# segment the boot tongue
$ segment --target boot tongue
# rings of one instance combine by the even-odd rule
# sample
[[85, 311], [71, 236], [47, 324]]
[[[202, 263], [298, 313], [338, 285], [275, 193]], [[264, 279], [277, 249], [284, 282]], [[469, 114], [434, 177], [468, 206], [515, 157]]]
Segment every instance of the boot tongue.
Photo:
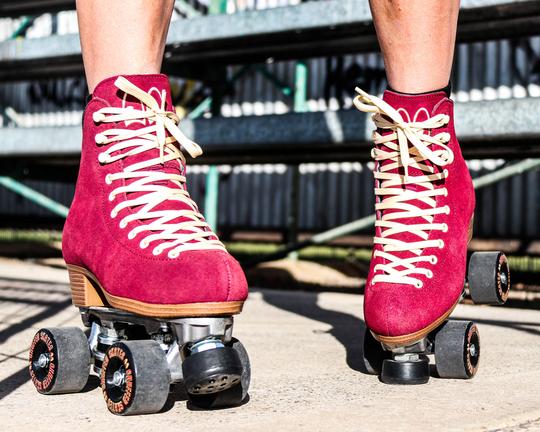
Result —
[[[382, 99], [399, 112], [405, 122], [421, 122], [426, 120], [435, 115], [436, 107], [442, 100], [446, 98], [444, 91], [418, 95], [409, 95], [386, 90]], [[408, 170], [409, 176], [414, 176], [423, 175], [422, 171], [409, 165]], [[429, 159], [425, 164], [431, 166]], [[400, 168], [399, 172], [404, 173], [404, 169]], [[426, 131], [427, 134], [431, 134], [431, 131]], [[391, 132], [382, 132], [385, 135]], [[390, 172], [398, 172], [398, 170], [394, 170]], [[383, 148], [386, 146], [380, 146]]]
[[[157, 74], [153, 75], [124, 75], [123, 77], [144, 91], [150, 94], [165, 111], [175, 111], [172, 103], [169, 80], [166, 75]], [[92, 96], [103, 100], [113, 107], [141, 110], [148, 109], [142, 102], [116, 87], [114, 83], [118, 77], [114, 76], [103, 81], [95, 88]], [[159, 148], [155, 148], [135, 155], [123, 158], [118, 161], [118, 171], [122, 171], [126, 167], [136, 163], [158, 158], [160, 154]], [[154, 165], [143, 169], [143, 171], [158, 171], [164, 173], [186, 175], [186, 168], [181, 160], [173, 160], [162, 164], [158, 162]], [[176, 200], [167, 200], [154, 207], [153, 211], [170, 210], [178, 211], [183, 210], [192, 210], [191, 206]], [[111, 127], [134, 130], [151, 126], [153, 122], [146, 120], [136, 120], [111, 124]], [[170, 181], [156, 181], [151, 183], [178, 189], [178, 185]], [[145, 192], [133, 192], [127, 194], [127, 199], [135, 199], [145, 194]], [[179, 217], [167, 223], [172, 224], [186, 221], [186, 217]], [[148, 224], [155, 219], [147, 219], [141, 223]], [[126, 186], [136, 180], [125, 180]], [[137, 211], [140, 207], [132, 207], [131, 212]], [[121, 211], [128, 212], [129, 208]], [[185, 183], [182, 188], [187, 189]]]
[[[166, 75], [158, 74], [150, 75], [123, 75], [127, 80], [152, 96], [157, 102], [160, 107], [163, 106], [166, 111], [174, 111], [172, 103], [169, 80]], [[95, 88], [92, 97], [104, 100], [112, 107], [142, 110], [148, 109], [143, 103], [133, 96], [127, 94], [121, 90], [114, 84], [118, 76], [113, 76], [103, 81]], [[123, 168], [130, 165], [159, 157], [160, 153], [158, 148], [121, 159], [119, 163]], [[114, 126], [124, 129], [135, 130], [149, 126], [153, 123], [145, 118], [141, 120], [134, 120], [125, 122], [121, 122]], [[178, 173], [182, 168], [177, 161], [170, 161], [163, 165], [159, 164], [146, 168], [147, 171], [155, 170], [172, 173]]]
[[383, 100], [399, 111], [407, 122], [407, 118], [403, 115], [403, 111], [407, 113], [411, 121], [413, 120], [417, 112], [423, 108], [431, 115], [438, 104], [442, 100], [446, 98], [446, 93], [442, 91], [431, 93], [415, 95], [411, 95], [394, 92], [395, 91], [386, 90], [383, 96]]
[[[165, 90], [165, 110], [172, 110], [172, 104], [169, 81], [166, 75], [158, 74], [151, 75], [122, 75], [129, 81], [155, 98], [160, 106], [162, 102], [162, 91]], [[125, 94], [123, 91], [116, 87], [114, 83], [119, 76], [115, 76], [102, 80], [94, 90], [92, 96], [104, 100], [112, 107], [124, 107], [131, 106], [136, 109], [142, 109], [144, 108], [137, 99]]]
[[[437, 105], [447, 97], [444, 91], [419, 95], [410, 95], [402, 94], [387, 90], [383, 96], [383, 100], [399, 112], [405, 122], [421, 122], [426, 120], [436, 114]], [[415, 242], [423, 240], [415, 234], [405, 232], [390, 237], [407, 242]], [[409, 225], [421, 224], [428, 223], [425, 219], [418, 217], [413, 218], [402, 218], [394, 220], [398, 223]], [[428, 174], [409, 164], [408, 171], [409, 177], [413, 177]], [[414, 184], [402, 184], [403, 190], [424, 191], [425, 187]], [[420, 200], [413, 200], [407, 202], [421, 209], [429, 208], [429, 206]], [[412, 252], [406, 251], [401, 252], [392, 252], [393, 255], [403, 258], [408, 258], [415, 256]], [[404, 169], [401, 167], [387, 172], [404, 174]], [[386, 210], [385, 214], [399, 212], [402, 210]], [[391, 131], [379, 130], [379, 133], [386, 135]], [[385, 145], [379, 145], [378, 147], [385, 150], [389, 150]], [[429, 160], [422, 162], [429, 166], [433, 166]], [[435, 172], [439, 172], [442, 168], [435, 166]], [[383, 162], [383, 166], [393, 162], [389, 161]], [[431, 134], [430, 130], [424, 133]]]

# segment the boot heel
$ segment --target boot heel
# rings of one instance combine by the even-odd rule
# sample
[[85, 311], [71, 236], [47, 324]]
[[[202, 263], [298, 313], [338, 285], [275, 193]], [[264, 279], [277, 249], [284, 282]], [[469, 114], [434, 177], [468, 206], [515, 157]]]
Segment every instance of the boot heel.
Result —
[[468, 239], [467, 244], [469, 244], [472, 239], [473, 235], [474, 217], [474, 215], [473, 215], [469, 223], [468, 232]]
[[72, 302], [77, 307], [104, 306], [104, 303], [99, 293], [90, 280], [82, 271], [72, 267], [73, 266], [68, 266], [68, 270], [72, 295]]

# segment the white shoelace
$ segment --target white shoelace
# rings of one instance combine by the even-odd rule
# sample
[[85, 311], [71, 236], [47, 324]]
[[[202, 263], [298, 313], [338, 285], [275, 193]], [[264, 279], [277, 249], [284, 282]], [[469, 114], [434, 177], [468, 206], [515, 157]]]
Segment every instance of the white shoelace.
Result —
[[[440, 114], [430, 117], [426, 109], [422, 110], [428, 118], [422, 121], [417, 121], [418, 111], [413, 120], [405, 121], [401, 112], [407, 113], [402, 110], [396, 110], [384, 101], [357, 88], [358, 94], [354, 100], [355, 106], [361, 111], [372, 114], [372, 118], [377, 129], [391, 132], [384, 136], [375, 130], [373, 137], [376, 146], [372, 151], [372, 156], [377, 164], [374, 174], [376, 185], [375, 189], [377, 218], [375, 226], [380, 228], [381, 235], [374, 238], [374, 243], [382, 245], [382, 250], [375, 251], [375, 256], [383, 258], [385, 263], [376, 265], [372, 285], [381, 282], [413, 285], [418, 288], [423, 287], [423, 282], [413, 275], [423, 275], [429, 279], [434, 276], [430, 269], [416, 266], [423, 261], [435, 265], [437, 261], [436, 255], [423, 255], [423, 249], [433, 247], [444, 248], [444, 243], [441, 239], [429, 238], [432, 231], [438, 230], [446, 232], [449, 227], [444, 223], [433, 223], [436, 214], [450, 214], [449, 206], [437, 207], [436, 197], [448, 194], [446, 187], [435, 187], [434, 182], [443, 180], [449, 176], [446, 169], [436, 171], [434, 167], [442, 167], [452, 162], [454, 157], [452, 150], [446, 145], [452, 137], [447, 133], [429, 134], [432, 129], [439, 128], [449, 123], [448, 115]], [[402, 233], [411, 233], [418, 237], [418, 241], [403, 241], [393, 237]], [[424, 223], [404, 224], [399, 219], [422, 218]], [[412, 257], [404, 258], [394, 253], [408, 251], [412, 253]], [[414, 168], [423, 174], [413, 176], [409, 175], [409, 167]], [[404, 175], [395, 172], [399, 167], [403, 167]], [[419, 207], [413, 201], [420, 201], [426, 205]], [[412, 188], [403, 187], [411, 184]]]
[[[141, 109], [112, 107], [106, 107], [94, 112], [93, 119], [96, 123], [143, 122], [150, 125], [135, 130], [118, 128], [112, 128], [96, 135], [95, 140], [97, 145], [107, 147], [99, 156], [99, 163], [108, 164], [132, 156], [159, 149], [159, 156], [125, 166], [123, 171], [108, 175], [105, 180], [108, 185], [120, 180], [133, 180], [130, 184], [118, 186], [109, 195], [110, 201], [114, 201], [119, 194], [143, 193], [136, 198], [124, 200], [116, 205], [111, 212], [111, 217], [116, 218], [121, 210], [132, 207], [133, 212], [120, 220], [119, 225], [123, 230], [130, 222], [137, 221], [141, 222], [129, 231], [128, 238], [133, 239], [140, 233], [149, 233], [138, 243], [142, 249], [147, 248], [153, 242], [159, 242], [152, 251], [155, 256], [159, 255], [167, 249], [169, 258], [177, 258], [182, 251], [195, 250], [226, 249], [209, 227], [185, 188], [186, 178], [184, 174], [185, 158], [178, 145], [195, 158], [203, 153], [201, 148], [185, 136], [178, 127], [179, 119], [174, 112], [165, 111], [165, 90], [161, 95], [161, 104], [150, 94], [139, 88], [123, 77], [119, 77], [114, 83], [117, 88], [141, 102]], [[156, 207], [168, 200], [180, 201], [190, 208], [179, 210], [155, 210]], [[179, 174], [152, 170], [147, 168], [173, 161], [178, 163]], [[169, 223], [181, 218], [183, 222]]]

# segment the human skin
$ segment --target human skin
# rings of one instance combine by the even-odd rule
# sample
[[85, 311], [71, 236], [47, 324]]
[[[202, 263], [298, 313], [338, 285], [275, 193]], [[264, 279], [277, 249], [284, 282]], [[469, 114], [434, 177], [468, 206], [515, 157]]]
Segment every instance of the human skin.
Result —
[[460, 0], [369, 0], [376, 30], [384, 60], [389, 86], [394, 90], [406, 93], [421, 93], [440, 89], [448, 85], [453, 59]]
[[99, 82], [108, 77], [121, 74], [152, 74], [160, 72], [167, 33], [172, 15], [174, 0], [77, 0], [76, 4], [84, 66], [90, 94]]

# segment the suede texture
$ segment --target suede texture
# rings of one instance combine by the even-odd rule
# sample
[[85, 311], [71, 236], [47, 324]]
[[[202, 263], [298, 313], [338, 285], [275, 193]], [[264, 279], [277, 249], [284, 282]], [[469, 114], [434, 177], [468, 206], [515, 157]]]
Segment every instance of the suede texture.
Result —
[[[385, 260], [379, 257], [372, 258], [365, 291], [364, 314], [367, 326], [375, 333], [382, 336], [402, 336], [417, 332], [427, 327], [450, 310], [459, 299], [463, 289], [466, 269], [467, 249], [469, 224], [474, 212], [475, 200], [471, 177], [460, 150], [454, 129], [453, 102], [442, 92], [420, 95], [404, 95], [388, 91], [384, 95], [384, 100], [400, 112], [406, 120], [407, 114], [411, 121], [416, 117], [419, 122], [440, 113], [449, 115], [450, 121], [447, 126], [429, 132], [433, 135], [442, 132], [447, 132], [452, 136], [448, 145], [454, 153], [454, 161], [443, 167], [436, 167], [436, 172], [447, 168], [449, 175], [445, 180], [435, 183], [436, 187], [446, 187], [449, 195], [436, 197], [437, 207], [449, 206], [450, 214], [439, 214], [434, 217], [433, 223], [446, 223], [449, 231], [432, 230], [429, 235], [429, 239], [443, 239], [445, 248], [425, 248], [422, 255], [436, 255], [437, 264], [419, 263], [418, 267], [429, 268], [433, 273], [432, 279], [418, 274], [412, 275], [423, 282], [423, 288], [417, 288], [411, 285], [380, 282], [373, 285], [371, 281], [375, 274], [374, 267], [380, 263], [384, 264]], [[406, 241], [417, 241], [421, 239], [412, 233], [401, 233], [390, 237]], [[413, 218], [396, 220], [403, 223], [420, 223], [424, 219]], [[412, 256], [411, 252], [396, 253], [404, 258]], [[417, 170], [409, 168], [409, 175], [418, 175]], [[382, 250], [382, 245], [374, 245], [374, 250]], [[382, 228], [376, 228], [376, 235], [380, 236]], [[425, 208], [422, 203], [414, 201], [415, 205]], [[405, 184], [403, 189], [417, 187]]]
[[[113, 201], [109, 201], [109, 194], [114, 188], [127, 184], [122, 180], [116, 180], [109, 186], [105, 181], [106, 174], [119, 172], [127, 165], [156, 157], [160, 152], [155, 149], [108, 164], [100, 164], [97, 156], [105, 149], [95, 143], [95, 134], [113, 128], [137, 129], [146, 126], [140, 123], [119, 124], [111, 123], [94, 123], [92, 114], [103, 107], [132, 105], [140, 110], [140, 103], [129, 99], [114, 86], [115, 76], [100, 82], [86, 108], [83, 119], [83, 138], [80, 168], [73, 202], [64, 227], [62, 251], [66, 263], [82, 267], [93, 273], [106, 291], [113, 295], [153, 304], [184, 304], [206, 302], [244, 301], [248, 293], [246, 278], [238, 262], [229, 253], [218, 250], [194, 251], [181, 252], [177, 258], [168, 258], [167, 250], [158, 256], [152, 255], [152, 250], [160, 242], [152, 242], [149, 248], [141, 249], [138, 244], [149, 232], [140, 233], [132, 240], [128, 239], [128, 232], [142, 221], [131, 221], [125, 229], [120, 228], [119, 221], [134, 210], [129, 208], [121, 211], [115, 219], [111, 218], [111, 211], [119, 202], [126, 199], [126, 194], [118, 195]], [[166, 110], [172, 110], [168, 78], [163, 75], [127, 75], [127, 79], [145, 91], [150, 92], [160, 103], [160, 91], [166, 90]], [[151, 168], [176, 173], [185, 171], [185, 165], [170, 163], [164, 165], [158, 164]], [[170, 200], [162, 204], [158, 209], [185, 209], [185, 204]]]

